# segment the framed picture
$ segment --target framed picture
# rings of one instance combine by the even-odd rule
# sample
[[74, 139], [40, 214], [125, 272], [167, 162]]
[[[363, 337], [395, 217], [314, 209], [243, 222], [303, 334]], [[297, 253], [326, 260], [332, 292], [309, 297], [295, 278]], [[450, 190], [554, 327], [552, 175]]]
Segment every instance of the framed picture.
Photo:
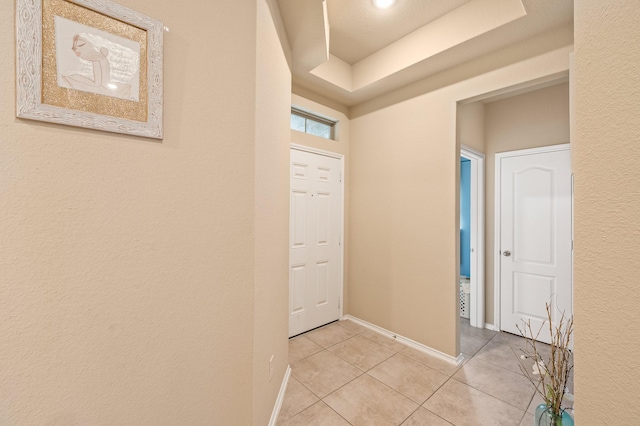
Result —
[[163, 139], [163, 23], [108, 0], [16, 0], [16, 31], [17, 117], [153, 138]]

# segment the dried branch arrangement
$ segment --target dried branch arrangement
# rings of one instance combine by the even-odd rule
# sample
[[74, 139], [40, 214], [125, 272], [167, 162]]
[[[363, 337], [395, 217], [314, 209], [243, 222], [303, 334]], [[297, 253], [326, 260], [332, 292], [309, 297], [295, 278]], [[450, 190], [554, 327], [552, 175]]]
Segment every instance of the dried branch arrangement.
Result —
[[[539, 380], [532, 378], [531, 373], [525, 370], [521, 362], [520, 367], [523, 373], [536, 388], [537, 392], [543, 397], [549, 410], [558, 416], [562, 414], [562, 402], [567, 388], [567, 384], [573, 367], [573, 357], [569, 348], [574, 326], [573, 317], [566, 317], [563, 311], [556, 327], [553, 325], [550, 305], [546, 303], [547, 320], [543, 323], [538, 331], [534, 334], [530, 321], [523, 321], [523, 327], [518, 326], [518, 330], [525, 339], [525, 348], [522, 352], [521, 359], [527, 358], [534, 361], [533, 374], [541, 376]], [[546, 322], [548, 325], [551, 338], [549, 355], [544, 357], [542, 348], [547, 346], [538, 342], [538, 338]]]

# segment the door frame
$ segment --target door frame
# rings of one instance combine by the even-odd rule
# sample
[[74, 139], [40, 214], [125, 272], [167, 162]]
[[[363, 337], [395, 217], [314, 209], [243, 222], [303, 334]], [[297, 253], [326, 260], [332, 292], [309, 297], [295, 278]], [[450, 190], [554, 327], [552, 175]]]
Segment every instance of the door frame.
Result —
[[485, 322], [485, 212], [485, 190], [484, 167], [485, 155], [462, 144], [460, 150], [460, 156], [471, 161], [471, 176], [470, 195], [471, 201], [470, 211], [471, 215], [470, 220], [471, 224], [470, 231], [471, 242], [470, 269], [471, 276], [470, 283], [470, 325], [474, 327], [485, 328]]
[[[341, 196], [340, 200], [341, 204], [340, 209], [340, 222], [339, 226], [340, 232], [340, 239], [339, 243], [340, 247], [340, 258], [339, 263], [340, 267], [339, 276], [339, 319], [342, 319], [344, 315], [344, 305], [343, 301], [344, 295], [344, 263], [345, 241], [344, 230], [345, 218], [345, 177], [344, 171], [345, 167], [344, 155], [342, 154], [311, 147], [294, 143], [290, 143], [290, 150], [296, 150], [337, 159], [340, 161], [340, 184]], [[291, 158], [289, 161], [289, 169], [291, 166]], [[289, 172], [289, 181], [291, 180], [291, 176]], [[289, 226], [291, 223], [291, 218], [289, 218]]]
[[[495, 154], [495, 179], [494, 200], [495, 204], [494, 209], [494, 246], [495, 250], [494, 257], [494, 324], [496, 331], [501, 331], [501, 277], [500, 266], [501, 256], [499, 253], [501, 237], [501, 159], [506, 158], [527, 155], [555, 152], [560, 151], [571, 150], [570, 142], [563, 144], [503, 152]], [[573, 272], [571, 272], [571, 279], [572, 295], [573, 293]], [[571, 269], [573, 270], [573, 253]], [[573, 230], [573, 214], [571, 220]], [[573, 203], [573, 193], [571, 202]], [[572, 301], [572, 311], [573, 309], [573, 299]]]

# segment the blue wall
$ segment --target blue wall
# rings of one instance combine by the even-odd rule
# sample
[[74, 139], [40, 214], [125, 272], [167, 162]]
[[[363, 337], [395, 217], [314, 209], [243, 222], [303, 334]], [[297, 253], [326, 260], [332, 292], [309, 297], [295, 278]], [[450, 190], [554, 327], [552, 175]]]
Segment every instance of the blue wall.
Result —
[[461, 172], [460, 205], [460, 224], [461, 228], [460, 243], [460, 275], [465, 276], [470, 276], [470, 209], [471, 199], [470, 195], [471, 175], [471, 163], [468, 159], [461, 158]]

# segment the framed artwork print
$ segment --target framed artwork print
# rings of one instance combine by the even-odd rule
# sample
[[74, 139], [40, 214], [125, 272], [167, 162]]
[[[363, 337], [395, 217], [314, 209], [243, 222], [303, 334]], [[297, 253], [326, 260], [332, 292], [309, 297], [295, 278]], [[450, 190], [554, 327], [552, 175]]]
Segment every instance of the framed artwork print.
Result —
[[16, 0], [16, 41], [17, 117], [160, 139], [163, 137], [163, 23], [108, 0]]

